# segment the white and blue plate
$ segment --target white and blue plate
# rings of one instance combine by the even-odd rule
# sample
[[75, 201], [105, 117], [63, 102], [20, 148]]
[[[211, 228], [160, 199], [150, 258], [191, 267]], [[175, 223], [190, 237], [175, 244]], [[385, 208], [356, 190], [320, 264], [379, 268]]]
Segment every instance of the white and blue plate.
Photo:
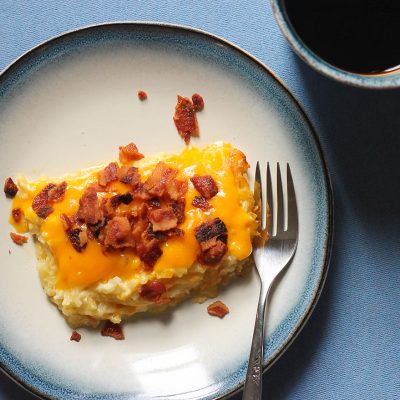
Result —
[[[89, 27], [68, 33], [43, 43], [19, 58], [0, 74], [0, 180], [23, 173], [33, 178], [42, 174], [56, 176], [115, 159], [119, 146], [134, 141], [143, 153], [180, 152], [184, 146], [172, 121], [177, 95], [190, 96], [197, 91], [204, 97], [205, 109], [199, 114], [200, 138], [191, 140], [194, 145], [201, 146], [217, 141], [227, 141], [244, 151], [251, 165], [250, 176], [254, 174], [255, 162], [290, 163], [298, 201], [300, 230], [298, 249], [292, 264], [272, 293], [267, 323], [264, 363], [266, 369], [287, 349], [309, 317], [321, 291], [327, 273], [332, 235], [332, 196], [326, 167], [316, 135], [304, 111], [278, 78], [263, 64], [236, 46], [207, 33], [183, 27], [146, 23], [115, 23]], [[79, 343], [69, 341], [71, 331], [58, 311], [47, 299], [39, 283], [33, 241], [21, 247], [14, 246], [9, 237], [11, 227], [8, 223], [10, 201], [0, 195], [0, 316], [0, 366], [10, 376], [30, 391], [45, 399], [215, 399], [225, 398], [241, 388], [245, 376], [260, 285], [255, 272], [225, 288], [217, 297], [229, 306], [231, 312], [222, 320], [208, 316], [206, 309], [208, 302], [200, 306], [189, 301], [162, 315], [137, 318], [124, 325], [125, 342], [102, 337], [97, 330], [81, 329], [82, 339]], [[136, 94], [141, 88], [148, 93], [148, 100], [140, 103]]]

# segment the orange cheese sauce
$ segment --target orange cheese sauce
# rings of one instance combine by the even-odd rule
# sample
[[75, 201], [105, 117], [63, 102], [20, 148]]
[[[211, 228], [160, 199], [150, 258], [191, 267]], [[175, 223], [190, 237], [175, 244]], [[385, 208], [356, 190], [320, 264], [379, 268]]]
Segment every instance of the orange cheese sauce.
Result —
[[[241, 198], [234, 171], [230, 166], [230, 157], [233, 147], [228, 144], [210, 145], [202, 150], [189, 146], [179, 155], [166, 155], [159, 159], [143, 159], [136, 163], [143, 180], [149, 175], [159, 160], [163, 160], [170, 166], [179, 170], [179, 178], [189, 179], [194, 175], [211, 175], [217, 183], [219, 190], [218, 194], [208, 201], [213, 207], [205, 212], [191, 205], [193, 198], [199, 194], [190, 182], [186, 197], [185, 220], [179, 227], [185, 231], [184, 237], [171, 237], [162, 247], [163, 253], [156, 263], [153, 272], [155, 278], [170, 278], [180, 274], [196, 262], [199, 247], [194, 235], [194, 229], [207, 219], [218, 217], [224, 221], [228, 231], [228, 252], [240, 260], [249, 256], [252, 250], [251, 240], [254, 220], [250, 213], [241, 207]], [[118, 276], [123, 279], [131, 277], [143, 269], [140, 259], [130, 250], [124, 250], [119, 252], [105, 253], [99, 243], [90, 240], [85, 250], [80, 253], [74, 250], [65, 233], [60, 218], [60, 214], [72, 215], [77, 212], [80, 199], [86, 186], [97, 180], [97, 172], [103, 167], [96, 167], [81, 171], [78, 175], [64, 178], [68, 184], [64, 200], [54, 204], [54, 212], [44, 220], [38, 218], [31, 207], [33, 198], [49, 182], [57, 183], [63, 179], [52, 180], [40, 179], [29, 183], [29, 190], [20, 190], [13, 202], [13, 208], [21, 208], [31, 225], [39, 224], [40, 233], [50, 248], [57, 264], [57, 288], [62, 289], [77, 287], [82, 288]], [[10, 216], [10, 221], [20, 233], [28, 230], [25, 222], [16, 224]], [[127, 192], [127, 187], [121, 183], [114, 183], [112, 189], [122, 193]]]

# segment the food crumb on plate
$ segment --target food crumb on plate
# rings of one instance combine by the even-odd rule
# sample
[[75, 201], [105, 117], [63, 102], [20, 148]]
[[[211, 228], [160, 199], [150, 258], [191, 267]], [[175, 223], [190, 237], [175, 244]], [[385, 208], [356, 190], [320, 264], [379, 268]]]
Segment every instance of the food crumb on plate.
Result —
[[79, 342], [81, 340], [81, 336], [77, 331], [73, 331], [70, 338], [70, 341], [74, 341]]
[[208, 314], [212, 316], [216, 316], [220, 318], [222, 318], [227, 314], [229, 313], [229, 309], [223, 302], [219, 301], [216, 301], [212, 303], [207, 307]]
[[10, 236], [14, 243], [18, 245], [22, 245], [28, 241], [28, 237], [27, 237], [23, 235], [17, 234], [13, 232], [10, 232]]
[[142, 90], [139, 90], [137, 94], [139, 99], [139, 100], [143, 101], [147, 99], [148, 96], [146, 92]]
[[14, 198], [19, 190], [17, 186], [11, 177], [9, 177], [5, 180], [4, 187], [4, 192], [8, 198]]
[[201, 95], [197, 93], [196, 93], [192, 95], [192, 100], [194, 107], [195, 111], [198, 112], [202, 111], [204, 108], [204, 101]]
[[173, 117], [174, 122], [179, 134], [184, 140], [188, 145], [192, 136], [199, 137], [199, 129], [196, 114], [196, 112], [201, 111], [204, 107], [204, 102], [201, 96], [196, 93], [192, 97], [192, 101], [189, 98], [178, 95], [178, 101], [175, 107], [175, 113]]

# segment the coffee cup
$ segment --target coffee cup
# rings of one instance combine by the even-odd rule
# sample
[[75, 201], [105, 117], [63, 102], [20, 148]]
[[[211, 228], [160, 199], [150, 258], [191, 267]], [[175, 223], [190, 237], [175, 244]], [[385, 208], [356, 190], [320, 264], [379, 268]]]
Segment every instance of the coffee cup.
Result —
[[400, 88], [400, 44], [399, 24], [400, 6], [396, 1], [376, 0], [323, 1], [319, 0], [270, 0], [274, 15], [282, 32], [296, 53], [308, 64], [321, 73], [337, 81], [359, 87], [379, 89], [392, 88]]

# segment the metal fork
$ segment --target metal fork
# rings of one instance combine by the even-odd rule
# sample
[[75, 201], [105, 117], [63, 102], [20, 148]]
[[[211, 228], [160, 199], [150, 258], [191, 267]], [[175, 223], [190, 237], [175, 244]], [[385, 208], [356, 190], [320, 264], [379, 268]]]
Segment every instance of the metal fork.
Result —
[[[281, 173], [279, 163], [277, 165], [277, 174], [276, 205], [273, 201], [273, 190], [269, 163], [267, 164], [266, 189], [266, 205], [264, 204], [259, 163], [257, 161], [254, 192], [260, 224], [260, 234], [253, 243], [253, 256], [261, 282], [261, 287], [249, 361], [243, 394], [243, 400], [256, 400], [261, 399], [262, 385], [262, 373], [264, 334], [264, 324], [266, 307], [269, 291], [275, 279], [289, 263], [295, 254], [298, 240], [298, 214], [294, 186], [289, 164], [287, 164], [287, 229], [284, 225], [284, 202]], [[274, 209], [276, 209], [276, 224], [273, 220]]]

